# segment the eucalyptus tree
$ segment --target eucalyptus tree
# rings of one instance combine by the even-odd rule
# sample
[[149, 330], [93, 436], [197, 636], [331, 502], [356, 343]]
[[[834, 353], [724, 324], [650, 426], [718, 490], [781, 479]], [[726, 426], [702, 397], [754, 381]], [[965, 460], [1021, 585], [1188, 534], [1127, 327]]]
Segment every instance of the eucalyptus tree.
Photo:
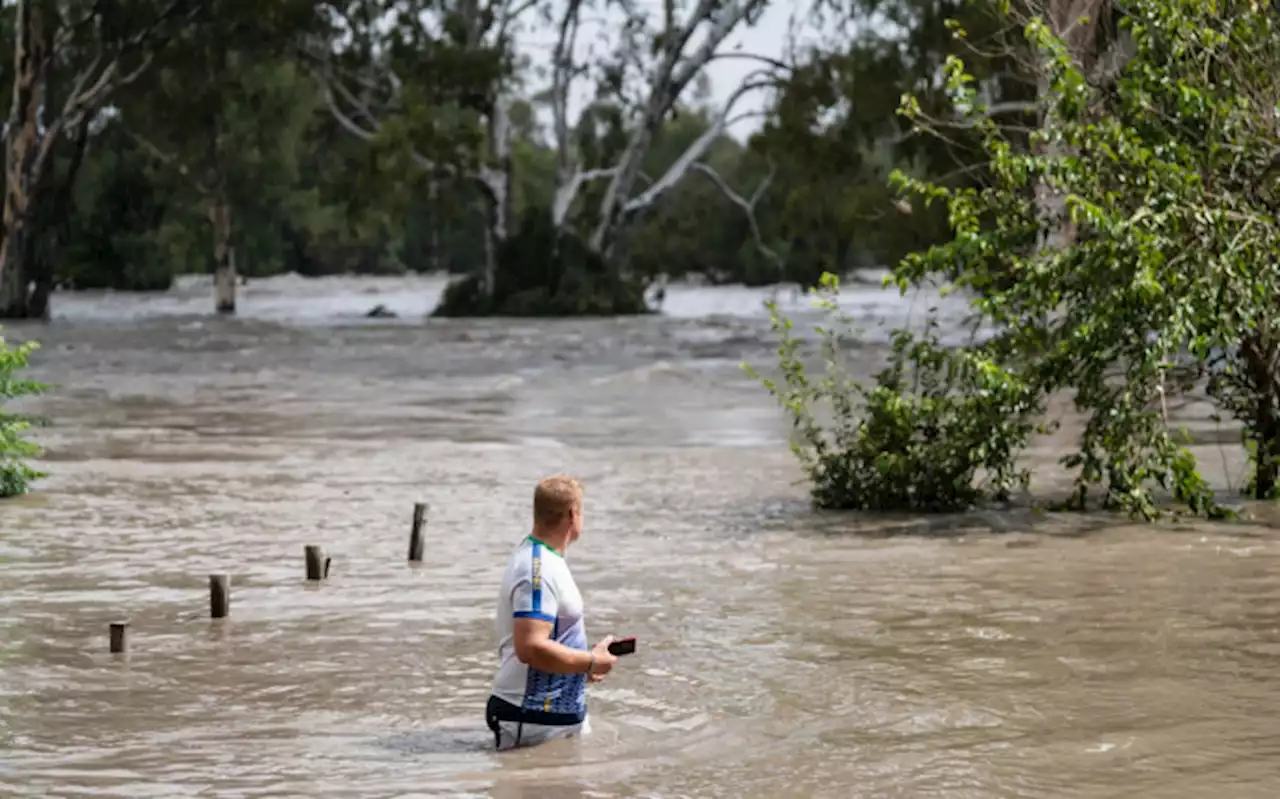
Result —
[[186, 27], [205, 0], [122, 0], [107, 4], [82, 0], [17, 0], [4, 8], [12, 50], [5, 81], [10, 109], [5, 128], [5, 191], [0, 229], [0, 317], [17, 318], [46, 316], [52, 280], [50, 248], [59, 218], [68, 213], [70, 191], [102, 110], [120, 88], [132, 83], [169, 50], [167, 46], [175, 34]]
[[[898, 331], [890, 365], [869, 389], [849, 381], [829, 354], [827, 380], [808, 380], [787, 321], [777, 315], [783, 380], [765, 383], [793, 417], [817, 502], [834, 506], [957, 510], [986, 499], [1005, 499], [1031, 479], [1019, 456], [1045, 424], [1049, 397], [1065, 393], [1085, 420], [1075, 448], [1060, 460], [1075, 482], [1062, 507], [1084, 509], [1100, 493], [1103, 505], [1149, 520], [1170, 510], [1212, 517], [1232, 516], [1198, 466], [1194, 437], [1173, 416], [1174, 401], [1200, 395], [1238, 423], [1251, 470], [1241, 487], [1256, 498], [1274, 498], [1280, 478], [1280, 252], [1280, 126], [1280, 43], [1275, 2], [1132, 0], [1100, 51], [1075, 35], [1092, 21], [1017, 9], [1011, 17], [1034, 60], [1036, 125], [1021, 143], [996, 118], [983, 80], [954, 55], [943, 64], [944, 87], [952, 114], [933, 120], [908, 95], [901, 112], [921, 132], [945, 138], [953, 127], [976, 133], [989, 180], [981, 186], [950, 186], [897, 171], [893, 181], [915, 205], [943, 204], [952, 230], [946, 240], [905, 257], [893, 275], [902, 290], [941, 280], [970, 293], [973, 311], [990, 335], [959, 347], [943, 346], [933, 332]], [[839, 324], [820, 328], [828, 353], [838, 345]], [[815, 407], [830, 401], [836, 422], [825, 430]]]
[[313, 0], [206, 0], [187, 27], [178, 33], [170, 58], [136, 82], [117, 120], [133, 139], [196, 194], [208, 220], [214, 278], [214, 306], [217, 314], [235, 313], [237, 275], [234, 227], [238, 213], [250, 212], [255, 204], [280, 199], [279, 192], [297, 181], [298, 142], [316, 106], [306, 101], [314, 96], [289, 58], [306, 38], [323, 33], [323, 21]]
[[536, 7], [536, 0], [352, 0], [325, 5], [337, 33], [329, 41], [315, 42], [308, 52], [311, 70], [333, 115], [346, 131], [376, 147], [387, 163], [398, 164], [414, 190], [431, 193], [479, 191], [485, 205], [484, 252], [480, 279], [485, 292], [493, 291], [498, 249], [511, 233], [511, 176], [510, 83], [515, 53], [511, 38]]
[[[398, 148], [407, 166], [417, 169], [426, 192], [465, 184], [480, 189], [488, 218], [479, 293], [493, 295], [499, 248], [516, 232], [512, 211], [511, 109], [516, 89], [536, 73], [537, 54], [523, 48], [518, 34], [551, 31], [550, 84], [536, 93], [551, 112], [551, 134], [556, 156], [556, 186], [548, 214], [554, 238], [579, 238], [597, 257], [612, 257], [618, 231], [691, 172], [730, 123], [735, 106], [746, 93], [772, 85], [762, 73], [734, 91], [706, 134], [650, 185], [638, 191], [640, 169], [664, 121], [715, 58], [750, 56], [726, 51], [730, 35], [757, 20], [768, 0], [667, 2], [656, 15], [629, 0], [434, 0], [409, 4], [356, 0], [331, 9], [346, 34], [336, 46], [322, 48], [314, 68], [335, 116], [350, 133], [386, 150]], [[577, 118], [571, 118], [572, 97], [584, 87], [592, 97]], [[585, 40], [604, 36], [597, 52]], [[761, 63], [774, 70], [782, 64], [762, 58]]]

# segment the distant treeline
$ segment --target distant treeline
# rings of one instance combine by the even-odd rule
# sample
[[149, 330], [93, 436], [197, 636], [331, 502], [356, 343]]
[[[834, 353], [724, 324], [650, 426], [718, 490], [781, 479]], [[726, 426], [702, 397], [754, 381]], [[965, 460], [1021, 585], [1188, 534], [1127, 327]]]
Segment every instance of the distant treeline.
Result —
[[[450, 293], [448, 313], [610, 313], [643, 310], [640, 291], [653, 276], [698, 273], [715, 282], [815, 282], [823, 271], [886, 265], [946, 233], [939, 212], [896, 208], [886, 179], [894, 166], [964, 184], [977, 176], [956, 166], [974, 146], [960, 133], [945, 145], [913, 138], [895, 112], [903, 91], [916, 90], [941, 115], [949, 100], [929, 88], [941, 60], [957, 47], [940, 21], [958, 12], [978, 30], [990, 20], [980, 5], [914, 0], [789, 7], [766, 0], [673, 3], [659, 15], [579, 0], [352, 0], [340, 3], [305, 0], [127, 0], [122, 3], [19, 1], [0, 8], [0, 92], [8, 109], [3, 237], [0, 241], [0, 317], [42, 316], [52, 287], [160, 290], [181, 272], [214, 271], [218, 311], [234, 312], [237, 275], [368, 273], [444, 270], [468, 277]], [[744, 53], [727, 42], [773, 7], [810, 32], [850, 30], [876, 15], [900, 16], [906, 25], [891, 35], [833, 35], [832, 44], [790, 48], [781, 58]], [[759, 67], [722, 103], [712, 102], [706, 65], [737, 58]], [[724, 134], [750, 96], [763, 99], [757, 134], [743, 143]], [[571, 118], [567, 99], [586, 87], [596, 99]], [[1012, 97], [1019, 88], [995, 76], [991, 86]], [[607, 42], [584, 54], [604, 30]]]

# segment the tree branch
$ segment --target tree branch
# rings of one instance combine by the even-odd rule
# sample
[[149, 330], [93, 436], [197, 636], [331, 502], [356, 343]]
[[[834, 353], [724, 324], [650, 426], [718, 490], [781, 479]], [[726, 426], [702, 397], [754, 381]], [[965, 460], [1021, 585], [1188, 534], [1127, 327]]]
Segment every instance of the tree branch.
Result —
[[551, 93], [554, 133], [557, 149], [557, 166], [562, 184], [570, 169], [568, 112], [567, 107], [573, 67], [572, 53], [574, 49], [580, 22], [579, 14], [582, 0], [567, 0], [559, 27], [559, 33], [553, 56], [553, 76]]
[[713, 23], [700, 47], [690, 56], [680, 64], [679, 69], [674, 72], [671, 82], [672, 102], [716, 54], [722, 43], [745, 18], [764, 4], [764, 0], [732, 0], [728, 6], [717, 8], [714, 0], [702, 0], [699, 6], [699, 14], [695, 14], [686, 29], [681, 45], [682, 50], [697, 24], [704, 18], [713, 19]]
[[[607, 254], [611, 246], [611, 233], [622, 218], [650, 203], [677, 182], [700, 155], [687, 159], [683, 157], [663, 177], [638, 197], [627, 201], [639, 161], [647, 152], [656, 128], [678, 100], [683, 91], [695, 78], [738, 24], [764, 5], [767, 0], [699, 0], [697, 7], [681, 29], [664, 34], [664, 50], [649, 85], [649, 92], [643, 113], [620, 159], [618, 171], [610, 181], [602, 199], [598, 223], [590, 238], [590, 247], [597, 252]], [[696, 29], [705, 21], [712, 22], [701, 45], [687, 57], [682, 56]], [[672, 6], [668, 6], [668, 29], [674, 24]], [[698, 139], [705, 151], [715, 136], [708, 140]], [[728, 109], [742, 93], [742, 88], [726, 105]], [[723, 114], [718, 122], [722, 133], [726, 119]]]
[[714, 53], [708, 58], [708, 62], [724, 60], [748, 60], [757, 62], [783, 72], [791, 72], [795, 68], [786, 62], [770, 57], [752, 53], [736, 52], [729, 53]]
[[767, 258], [777, 268], [780, 282], [784, 275], [784, 263], [777, 253], [765, 243], [754, 211], [760, 200], [771, 184], [777, 172], [776, 164], [770, 159], [768, 173], [761, 181], [749, 199], [743, 197], [731, 189], [723, 178], [710, 166], [701, 162], [694, 164], [692, 168], [707, 176], [733, 204], [739, 207], [745, 214], [749, 223], [757, 250]]
[[775, 81], [764, 71], [757, 71], [741, 84], [727, 100], [720, 113], [713, 119], [708, 127], [648, 189], [624, 204], [622, 211], [624, 216], [637, 212], [651, 205], [679, 182], [696, 163], [700, 161], [713, 144], [723, 136], [727, 128], [734, 105], [750, 91], [774, 85]]
[[[364, 104], [356, 103], [358, 111], [363, 111], [362, 116], [366, 116], [373, 124], [372, 129], [363, 127], [344, 112], [338, 105], [335, 95], [334, 86], [335, 82], [323, 77], [316, 71], [312, 71], [312, 75], [323, 95], [331, 114], [341, 127], [353, 135], [367, 142], [372, 142], [380, 128], [380, 123], [369, 113], [367, 108], [360, 108]], [[350, 93], [343, 90], [344, 96], [351, 97]]]
[[[102, 42], [97, 42], [97, 52], [87, 65], [77, 73], [59, 113], [46, 128], [31, 163], [30, 172], [38, 182], [50, 167], [53, 150], [63, 131], [69, 126], [79, 128], [86, 114], [100, 107], [113, 90], [133, 82], [150, 66], [154, 53], [146, 52], [139, 65], [129, 73], [120, 74], [120, 62], [127, 54], [152, 42], [162, 25], [176, 15], [188, 0], [171, 0], [153, 19], [129, 36], [114, 42], [109, 60], [104, 56]], [[91, 11], [85, 18], [63, 27], [54, 38], [55, 45], [46, 55], [45, 69], [63, 55], [63, 51], [74, 43], [76, 33], [87, 27], [85, 23], [96, 20], [96, 11]], [[187, 12], [188, 21], [194, 16], [201, 3], [193, 2]]]
[[553, 201], [552, 214], [553, 225], [558, 230], [563, 226], [573, 203], [582, 186], [589, 182], [613, 177], [617, 172], [617, 168], [605, 168], [574, 172], [566, 182], [557, 187]]
[[149, 140], [136, 133], [126, 124], [122, 121], [116, 122], [122, 131], [133, 141], [144, 149], [157, 160], [165, 165], [174, 169], [178, 174], [187, 179], [196, 190], [203, 196], [207, 197], [212, 194], [210, 187], [192, 175], [187, 165], [171, 153], [167, 153]]

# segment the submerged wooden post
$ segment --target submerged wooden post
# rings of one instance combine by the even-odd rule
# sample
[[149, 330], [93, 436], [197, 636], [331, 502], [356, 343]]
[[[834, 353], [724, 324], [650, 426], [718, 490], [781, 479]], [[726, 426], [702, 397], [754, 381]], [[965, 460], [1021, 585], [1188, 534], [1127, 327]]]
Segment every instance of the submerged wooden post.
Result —
[[126, 652], [127, 648], [127, 630], [129, 623], [125, 621], [123, 622], [115, 622], [110, 624], [109, 645], [109, 649], [112, 654], [117, 654]]
[[210, 599], [210, 607], [211, 617], [215, 619], [224, 618], [229, 614], [230, 600], [229, 575], [225, 574], [209, 575]]
[[425, 541], [424, 529], [428, 507], [426, 503], [415, 503], [414, 506], [412, 527], [409, 545], [408, 560], [412, 562], [421, 562], [423, 558]]
[[317, 545], [305, 545], [304, 550], [306, 577], [307, 581], [319, 581], [326, 578], [329, 564], [325, 556], [323, 548]]

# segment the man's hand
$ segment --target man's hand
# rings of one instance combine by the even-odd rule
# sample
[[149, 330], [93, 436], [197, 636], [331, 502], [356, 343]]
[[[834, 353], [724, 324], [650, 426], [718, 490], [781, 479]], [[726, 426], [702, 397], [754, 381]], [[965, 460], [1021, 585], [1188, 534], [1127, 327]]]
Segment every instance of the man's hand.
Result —
[[614, 640], [612, 636], [606, 636], [591, 649], [594, 656], [594, 665], [588, 677], [589, 681], [593, 683], [601, 682], [617, 662], [619, 658], [608, 651], [609, 644]]

